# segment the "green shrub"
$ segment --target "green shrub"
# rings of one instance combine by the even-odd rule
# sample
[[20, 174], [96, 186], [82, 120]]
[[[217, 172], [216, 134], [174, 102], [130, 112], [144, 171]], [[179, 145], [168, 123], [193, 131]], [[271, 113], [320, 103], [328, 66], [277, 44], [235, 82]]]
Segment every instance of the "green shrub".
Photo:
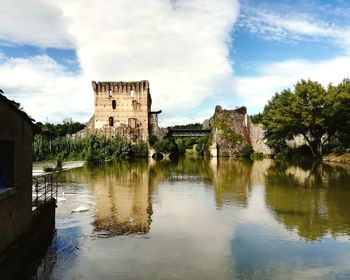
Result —
[[250, 159], [253, 160], [261, 160], [265, 158], [264, 154], [262, 153], [258, 153], [254, 152], [250, 155]]
[[247, 158], [250, 159], [252, 154], [254, 153], [254, 151], [251, 145], [250, 144], [246, 144], [241, 151], [241, 155], [243, 158]]
[[154, 148], [156, 152], [161, 153], [159, 152], [166, 153], [173, 153], [177, 154], [178, 149], [174, 139], [169, 137], [170, 138], [166, 138], [156, 141], [153, 147]]
[[148, 155], [148, 146], [146, 142], [142, 141], [139, 142], [133, 145], [131, 145], [130, 152], [130, 157], [141, 158], [147, 157]]

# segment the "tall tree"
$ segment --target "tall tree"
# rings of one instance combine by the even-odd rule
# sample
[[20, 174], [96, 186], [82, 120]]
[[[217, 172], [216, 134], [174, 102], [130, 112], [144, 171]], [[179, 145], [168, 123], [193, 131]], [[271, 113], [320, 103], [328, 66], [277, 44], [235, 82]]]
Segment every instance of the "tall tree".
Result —
[[318, 82], [302, 80], [295, 85], [294, 91], [288, 89], [276, 94], [268, 103], [264, 109], [262, 122], [264, 123], [267, 129], [266, 138], [272, 143], [290, 139], [298, 135], [302, 135], [310, 148], [313, 155], [316, 157], [322, 156], [323, 148], [330, 135], [329, 130], [332, 113], [329, 107], [332, 102], [328, 96], [328, 92]]
[[342, 146], [346, 148], [350, 148], [350, 79], [344, 79], [341, 83], [336, 86], [329, 85], [328, 89], [327, 108], [327, 114], [330, 116], [328, 126], [329, 131], [330, 135], [334, 136], [336, 141]]

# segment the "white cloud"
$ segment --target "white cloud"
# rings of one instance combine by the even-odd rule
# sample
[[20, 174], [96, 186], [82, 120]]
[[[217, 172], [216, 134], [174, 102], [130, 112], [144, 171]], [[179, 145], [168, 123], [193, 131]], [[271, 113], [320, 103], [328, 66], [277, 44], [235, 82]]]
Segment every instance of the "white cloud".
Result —
[[[93, 102], [90, 80], [138, 80], [149, 79], [154, 109], [163, 109], [164, 120], [177, 118], [177, 113], [180, 107], [184, 111], [198, 106], [203, 100], [216, 92], [225, 92], [228, 83], [232, 83], [232, 69], [229, 58], [229, 52], [227, 43], [230, 39], [230, 32], [238, 15], [238, 0], [151, 0], [99, 0], [71, 1], [15, 0], [4, 4], [1, 10], [5, 17], [0, 18], [0, 40], [18, 44], [30, 44], [41, 47], [70, 47], [74, 45], [82, 72], [75, 77], [65, 71], [58, 64], [46, 57], [43, 63], [38, 61], [38, 57], [25, 60], [10, 60], [1, 65], [0, 71], [5, 71], [7, 75], [1, 77], [2, 84], [11, 88], [10, 93], [23, 92], [20, 97], [28, 112], [41, 120], [47, 113], [50, 119], [58, 120], [50, 109], [35, 105], [39, 99], [49, 99], [54, 103], [65, 103], [70, 107], [62, 110], [61, 114], [71, 111], [74, 119], [73, 110], [85, 112], [80, 101], [71, 97], [84, 95]], [[23, 93], [31, 91], [35, 92], [28, 101]], [[231, 82], [222, 83], [222, 76], [231, 78]], [[10, 66], [12, 75], [16, 77], [16, 82], [9, 77]], [[35, 83], [25, 77], [34, 76]], [[188, 119], [194, 119], [188, 111]], [[88, 81], [84, 86], [77, 84]], [[60, 84], [57, 88], [50, 86]], [[50, 85], [43, 88], [43, 84]]]
[[[0, 87], [6, 91], [9, 97], [21, 102], [27, 112], [38, 120], [60, 121], [67, 116], [82, 121], [87, 121], [93, 110], [93, 93], [90, 80], [138, 80], [149, 79], [154, 109], [164, 109], [160, 118], [164, 126], [171, 124], [200, 121], [212, 114], [216, 103], [231, 109], [234, 105], [246, 105], [250, 111], [260, 111], [274, 92], [290, 87], [302, 78], [310, 78], [321, 82], [326, 85], [330, 82], [336, 83], [349, 75], [347, 68], [350, 58], [345, 56], [319, 62], [312, 62], [305, 60], [290, 60], [277, 63], [266, 63], [259, 67], [256, 76], [234, 76], [228, 46], [231, 39], [230, 33], [238, 14], [238, 0], [132, 0], [92, 0], [78, 1], [62, 0], [58, 1], [50, 0], [16, 0], [1, 4], [0, 9], [3, 15], [0, 20], [0, 40], [16, 44], [30, 44], [40, 47], [52, 47], [65, 48], [73, 46], [77, 54], [82, 73], [74, 74], [69, 72], [49, 56], [39, 56], [13, 59], [5, 57], [0, 51]], [[250, 30], [271, 38], [280, 39], [284, 38], [293, 39], [317, 38], [321, 40], [335, 40], [347, 50], [350, 45], [349, 29], [318, 21], [309, 16], [290, 14], [286, 16], [251, 9], [242, 16], [240, 23]], [[203, 102], [212, 103], [214, 108], [203, 110]], [[237, 95], [240, 99], [240, 104], [233, 104]]]
[[68, 118], [74, 116], [74, 120], [87, 121], [92, 112], [93, 100], [90, 93], [90, 82], [65, 71], [64, 68], [51, 58], [47, 56], [35, 56], [27, 59], [21, 58], [11, 59], [5, 58], [0, 65], [0, 84], [6, 95], [9, 99], [14, 99], [21, 104], [29, 115], [38, 121], [61, 122], [64, 118]]
[[279, 13], [255, 7], [247, 6], [249, 7], [245, 7], [244, 12], [241, 16], [238, 25], [243, 28], [264, 38], [270, 40], [284, 40], [288, 41], [295, 40], [327, 40], [346, 48], [350, 47], [350, 40], [348, 38], [350, 34], [350, 28], [339, 25], [315, 18], [314, 15], [309, 14], [295, 13], [291, 12], [287, 13]]
[[60, 1], [56, 4], [62, 11], [67, 20], [70, 32], [76, 40], [78, 57], [85, 76], [92, 80], [136, 80], [149, 79], [153, 101], [155, 109], [164, 109], [165, 114], [174, 115], [181, 108], [193, 108], [204, 99], [223, 87], [218, 81], [220, 76], [231, 76], [232, 69], [229, 60], [227, 42], [230, 38], [230, 32], [238, 13], [238, 3], [234, 0], [178, 0], [174, 5], [173, 1], [159, 0], [148, 1], [144, 0], [122, 0], [116, 1], [85, 1], [84, 9], [75, 1]]
[[8, 43], [33, 45], [41, 47], [56, 47], [65, 48], [72, 47], [73, 45], [71, 38], [67, 32], [64, 19], [59, 9], [47, 4], [47, 1], [43, 0], [14, 0], [8, 1], [2, 0], [0, 7], [0, 40]]
[[323, 86], [327, 87], [329, 83], [338, 84], [344, 78], [350, 77], [349, 67], [350, 63], [350, 56], [345, 56], [341, 57], [337, 57], [333, 59], [325, 60], [318, 62], [312, 62], [304, 60], [289, 60], [281, 62], [263, 64], [258, 70], [258, 74], [254, 76], [236, 77], [236, 91], [244, 103], [255, 112], [260, 111], [267, 102], [271, 98], [273, 94], [287, 88], [293, 88], [294, 84], [302, 79], [310, 79], [320, 82]]

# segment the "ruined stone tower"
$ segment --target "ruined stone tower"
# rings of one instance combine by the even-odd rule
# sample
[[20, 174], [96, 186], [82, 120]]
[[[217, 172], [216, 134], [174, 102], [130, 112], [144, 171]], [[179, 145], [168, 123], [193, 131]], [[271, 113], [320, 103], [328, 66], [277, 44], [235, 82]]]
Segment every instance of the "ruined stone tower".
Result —
[[97, 82], [93, 81], [92, 84], [95, 96], [95, 112], [88, 124], [86, 132], [92, 134], [104, 135], [108, 137], [118, 137], [126, 138], [134, 142], [140, 140], [147, 141], [153, 130], [158, 128], [157, 120], [157, 116], [161, 111], [155, 112], [151, 112], [151, 107], [152, 101], [150, 93], [149, 82], [145, 80], [136, 82]]

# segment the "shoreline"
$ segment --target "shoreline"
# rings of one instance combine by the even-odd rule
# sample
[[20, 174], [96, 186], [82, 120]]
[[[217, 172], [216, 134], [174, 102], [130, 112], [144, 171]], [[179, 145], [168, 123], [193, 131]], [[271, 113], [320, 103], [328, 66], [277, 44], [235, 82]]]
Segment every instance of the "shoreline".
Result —
[[322, 161], [327, 162], [333, 163], [346, 164], [350, 164], [350, 152], [348, 152], [338, 155], [334, 153], [329, 154], [325, 155], [322, 157]]
[[[56, 163], [57, 162], [51, 161], [48, 161], [44, 162], [33, 162], [32, 171], [32, 176], [34, 177], [48, 174], [53, 172], [46, 172], [43, 170], [44, 166], [49, 166], [47, 165], [54, 167]], [[82, 167], [84, 166], [85, 162], [83, 161], [69, 161], [64, 163], [63, 162], [62, 170], [60, 170], [60, 172]]]

